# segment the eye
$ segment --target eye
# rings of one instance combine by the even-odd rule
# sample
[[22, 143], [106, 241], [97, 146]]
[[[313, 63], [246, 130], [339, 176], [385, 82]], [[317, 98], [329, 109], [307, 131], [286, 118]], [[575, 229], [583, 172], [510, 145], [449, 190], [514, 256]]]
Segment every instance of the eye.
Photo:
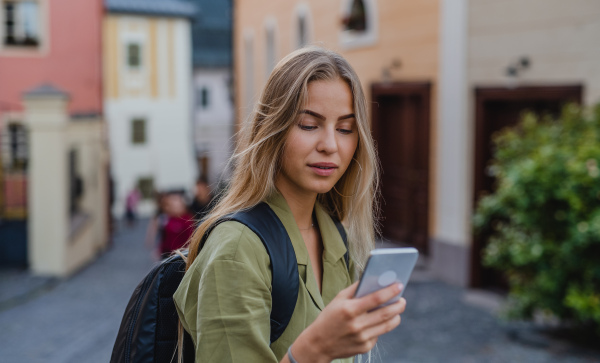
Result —
[[350, 126], [345, 126], [343, 127], [338, 127], [337, 130], [340, 134], [345, 135], [349, 135], [354, 132], [353, 128]]
[[310, 131], [315, 129], [318, 127], [316, 126], [308, 125], [304, 125], [300, 123], [299, 122], [298, 127], [301, 129], [306, 131]]
[[346, 135], [351, 134], [354, 132], [352, 129], [340, 128], [336, 129], [342, 134]]

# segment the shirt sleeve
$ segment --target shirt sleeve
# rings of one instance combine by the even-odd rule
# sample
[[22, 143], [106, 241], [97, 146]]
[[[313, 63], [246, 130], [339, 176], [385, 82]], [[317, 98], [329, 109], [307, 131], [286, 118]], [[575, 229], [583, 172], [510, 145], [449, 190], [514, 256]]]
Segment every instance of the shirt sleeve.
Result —
[[185, 328], [193, 338], [196, 348], [196, 362], [278, 362], [270, 347], [271, 276], [269, 256], [259, 238], [245, 226], [236, 222], [225, 222], [218, 226], [211, 234], [199, 257], [194, 262], [186, 274], [174, 297], [180, 318]]

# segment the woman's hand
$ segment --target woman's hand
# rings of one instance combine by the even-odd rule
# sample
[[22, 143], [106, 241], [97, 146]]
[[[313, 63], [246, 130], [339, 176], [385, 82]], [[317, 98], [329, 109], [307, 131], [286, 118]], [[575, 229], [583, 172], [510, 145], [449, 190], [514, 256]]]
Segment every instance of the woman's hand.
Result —
[[361, 298], [353, 298], [358, 282], [341, 291], [327, 306], [317, 318], [294, 342], [292, 350], [293, 355], [300, 363], [309, 362], [329, 362], [334, 359], [348, 357], [368, 352], [373, 348], [379, 336], [392, 330], [400, 324], [400, 314], [404, 312], [406, 305], [405, 299], [381, 308], [372, 310], [399, 294], [402, 288], [400, 284], [394, 284]]

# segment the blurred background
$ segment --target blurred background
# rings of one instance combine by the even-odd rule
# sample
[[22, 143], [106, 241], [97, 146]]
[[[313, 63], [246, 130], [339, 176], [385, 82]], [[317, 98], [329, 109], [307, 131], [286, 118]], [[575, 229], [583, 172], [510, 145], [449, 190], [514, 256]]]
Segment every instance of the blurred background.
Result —
[[[583, 362], [600, 361], [600, 292], [600, 231], [598, 175], [599, 150], [589, 148], [580, 164], [591, 177], [582, 212], [573, 219], [573, 241], [589, 231], [586, 248], [564, 253], [593, 256], [580, 271], [587, 279], [575, 300], [526, 305], [529, 320], [505, 321], [504, 307], [514, 295], [512, 276], [523, 276], [518, 263], [486, 264], [486, 248], [500, 227], [476, 234], [472, 220], [481, 198], [494, 194], [502, 176], [490, 168], [499, 147], [493, 140], [508, 127], [517, 127], [525, 110], [560, 122], [567, 103], [590, 111], [600, 100], [600, 1], [593, 0], [309, 0], [0, 0], [0, 327], [0, 354], [2, 362], [108, 362], [123, 310], [135, 286], [165, 250], [160, 243], [177, 244], [183, 232], [194, 228], [189, 221], [205, 213], [212, 195], [227, 183], [227, 161], [235, 145], [235, 132], [250, 113], [274, 65], [290, 51], [314, 43], [340, 52], [356, 69], [370, 104], [371, 123], [382, 165], [382, 246], [413, 245], [421, 251], [419, 265], [406, 295], [410, 305], [400, 327], [380, 341], [380, 362]], [[563, 327], [590, 326], [598, 340], [574, 339]], [[569, 279], [579, 279], [576, 271], [557, 275], [554, 294], [566, 294]], [[566, 220], [550, 207], [533, 203], [530, 208]], [[562, 138], [542, 141], [541, 146], [558, 147]], [[560, 272], [565, 265], [554, 259], [549, 268]], [[600, 142], [600, 125], [591, 133]], [[551, 295], [538, 295], [541, 302]]]

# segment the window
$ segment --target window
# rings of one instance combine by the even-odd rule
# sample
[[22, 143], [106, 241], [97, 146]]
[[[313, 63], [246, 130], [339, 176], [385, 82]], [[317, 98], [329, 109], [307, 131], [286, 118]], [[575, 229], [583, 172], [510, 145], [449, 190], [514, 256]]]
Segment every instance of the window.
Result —
[[266, 30], [266, 74], [267, 79], [273, 69], [275, 65], [276, 58], [275, 53], [275, 30], [273, 26], [268, 26]]
[[22, 171], [27, 170], [28, 156], [28, 148], [27, 131], [22, 123], [11, 123], [6, 126], [8, 126], [4, 136], [4, 147], [6, 148], [3, 153], [4, 154], [2, 159], [5, 168], [11, 171]]
[[131, 140], [132, 144], [137, 145], [142, 145], [146, 143], [146, 119], [133, 119], [132, 121], [131, 136]]
[[303, 47], [308, 43], [306, 18], [307, 17], [303, 14], [298, 17], [298, 46], [299, 48]]
[[6, 128], [0, 130], [0, 219], [4, 218], [11, 219], [22, 219], [26, 218], [27, 212], [27, 179], [28, 149], [27, 130], [23, 124], [19, 121], [7, 120]]
[[374, 45], [378, 39], [378, 13], [375, 0], [342, 0], [342, 25], [340, 33], [340, 41], [342, 46], [346, 49], [352, 49]]
[[292, 32], [292, 42], [297, 48], [301, 48], [311, 43], [312, 27], [310, 7], [306, 1], [302, 1], [297, 3], [294, 10], [295, 27], [295, 31]]
[[84, 184], [83, 179], [80, 175], [79, 170], [79, 157], [77, 149], [71, 149], [68, 154], [69, 180], [69, 210], [71, 215], [77, 214], [80, 210], [80, 206], [81, 202], [84, 192]]
[[349, 15], [345, 19], [345, 29], [352, 31], [366, 31], [367, 27], [367, 23], [365, 7], [363, 0], [353, 0], [352, 3]]
[[198, 99], [199, 98], [198, 102], [201, 106], [202, 108], [206, 108], [209, 106], [210, 102], [209, 91], [206, 87], [202, 87], [200, 90]]
[[35, 1], [30, 1], [22, 0], [20, 1], [3, 1], [2, 4], [4, 12], [3, 26], [4, 34], [4, 44], [10, 46], [16, 46], [37, 47], [40, 43], [40, 29], [39, 4]]
[[245, 117], [249, 116], [252, 110], [251, 104], [252, 104], [254, 97], [254, 51], [254, 39], [253, 35], [250, 31], [246, 31], [244, 37], [244, 95]]
[[142, 177], [138, 179], [138, 189], [143, 199], [152, 199], [154, 196], [155, 190], [153, 177], [149, 176], [150, 177]]
[[140, 44], [136, 43], [130, 43], [127, 47], [127, 60], [129, 67], [134, 68], [140, 68], [141, 64], [141, 48]]

